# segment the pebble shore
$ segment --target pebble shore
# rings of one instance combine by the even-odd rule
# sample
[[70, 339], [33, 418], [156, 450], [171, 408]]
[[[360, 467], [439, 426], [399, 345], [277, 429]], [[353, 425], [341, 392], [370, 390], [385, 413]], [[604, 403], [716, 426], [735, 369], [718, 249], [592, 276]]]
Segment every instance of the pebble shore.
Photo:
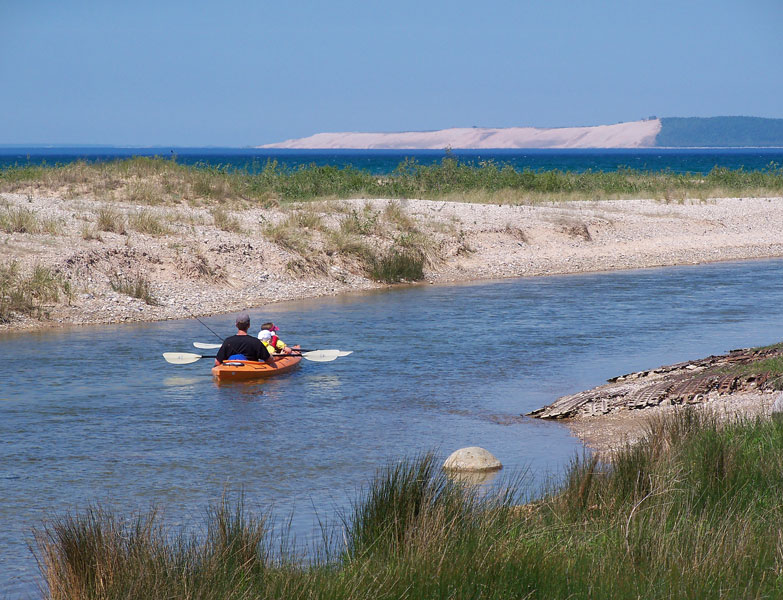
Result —
[[[284, 220], [295, 208], [247, 208], [233, 214], [241, 224], [241, 232], [224, 231], [215, 226], [206, 208], [123, 206], [124, 214], [153, 213], [171, 228], [165, 235], [151, 235], [132, 230], [121, 233], [100, 232], [95, 236], [85, 235], [102, 203], [95, 199], [0, 193], [0, 207], [10, 210], [22, 207], [61, 225], [55, 234], [0, 233], [3, 264], [16, 260], [23, 272], [38, 264], [53, 269], [71, 282], [74, 291], [71, 300], [47, 307], [49, 317], [39, 320], [25, 316], [0, 325], [0, 330], [39, 329], [70, 325], [162, 320], [222, 313], [288, 300], [338, 294], [384, 287], [373, 281], [351, 261], [333, 257], [319, 269], [295, 269], [298, 253], [267, 240], [264, 227]], [[441, 284], [475, 280], [592, 272], [783, 256], [783, 198], [722, 198], [703, 201], [614, 200], [575, 201], [529, 205], [504, 205], [418, 200], [396, 201], [438, 248], [425, 270], [426, 283]], [[143, 273], [150, 281], [156, 305], [112, 290], [111, 279], [131, 273]], [[318, 209], [327, 220], [348, 209], [381, 211], [389, 201], [359, 199], [318, 203]]]

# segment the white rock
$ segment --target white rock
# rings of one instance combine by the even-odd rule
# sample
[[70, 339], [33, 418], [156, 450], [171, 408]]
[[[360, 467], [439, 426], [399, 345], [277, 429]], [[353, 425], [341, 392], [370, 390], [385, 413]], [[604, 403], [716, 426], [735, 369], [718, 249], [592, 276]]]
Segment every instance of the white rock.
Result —
[[501, 469], [502, 465], [500, 461], [484, 448], [478, 447], [466, 447], [453, 452], [445, 461], [443, 467], [444, 469], [456, 471], [491, 471]]

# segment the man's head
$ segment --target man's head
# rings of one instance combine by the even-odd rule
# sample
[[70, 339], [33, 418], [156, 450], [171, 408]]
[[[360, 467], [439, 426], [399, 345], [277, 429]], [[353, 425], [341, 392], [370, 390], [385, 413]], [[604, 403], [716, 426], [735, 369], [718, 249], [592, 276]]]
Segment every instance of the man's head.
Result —
[[236, 325], [237, 329], [245, 332], [249, 329], [250, 323], [250, 319], [249, 315], [245, 312], [244, 312], [237, 315], [236, 321]]
[[263, 324], [262, 323], [261, 330], [267, 330], [272, 332], [276, 332], [280, 329], [271, 322], [267, 322]]

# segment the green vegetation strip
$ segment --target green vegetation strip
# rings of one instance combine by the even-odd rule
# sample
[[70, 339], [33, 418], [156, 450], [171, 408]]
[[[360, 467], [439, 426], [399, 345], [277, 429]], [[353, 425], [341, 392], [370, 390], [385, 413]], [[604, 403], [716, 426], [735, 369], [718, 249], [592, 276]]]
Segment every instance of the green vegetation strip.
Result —
[[223, 166], [198, 165], [188, 166], [160, 158], [139, 157], [102, 163], [77, 162], [56, 166], [13, 166], [0, 170], [0, 191], [31, 192], [37, 189], [59, 190], [150, 205], [163, 203], [202, 200], [271, 203], [322, 198], [443, 198], [510, 203], [556, 198], [592, 199], [596, 198], [649, 197], [667, 200], [735, 195], [750, 196], [779, 195], [783, 190], [783, 169], [774, 163], [761, 170], [714, 168], [707, 175], [621, 169], [613, 172], [591, 171], [580, 173], [558, 170], [516, 170], [508, 164], [486, 161], [470, 163], [448, 156], [434, 165], [423, 165], [411, 159], [405, 160], [390, 175], [380, 176], [356, 168], [312, 165], [289, 169], [272, 160], [250, 172]]
[[128, 518], [95, 507], [48, 522], [36, 535], [38, 557], [50, 598], [345, 598], [349, 599], [436, 598], [646, 598], [774, 598], [783, 594], [783, 476], [783, 426], [768, 420], [722, 422], [710, 413], [684, 410], [650, 422], [645, 440], [618, 453], [608, 467], [594, 457], [576, 458], [567, 471], [564, 483], [537, 501], [519, 505], [525, 489], [520, 481], [484, 494], [449, 480], [430, 454], [387, 466], [348, 512], [342, 514], [339, 531], [325, 531], [323, 544], [308, 561], [299, 560], [289, 539], [274, 534], [267, 514], [249, 515], [242, 500], [222, 502], [208, 512], [206, 530], [197, 537], [165, 529], [154, 513]]

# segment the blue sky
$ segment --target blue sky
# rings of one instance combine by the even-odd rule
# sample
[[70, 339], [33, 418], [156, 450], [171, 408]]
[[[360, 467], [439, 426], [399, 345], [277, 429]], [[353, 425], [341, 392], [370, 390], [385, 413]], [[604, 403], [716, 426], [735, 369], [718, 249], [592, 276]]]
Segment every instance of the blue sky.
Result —
[[397, 131], [438, 129], [456, 126], [564, 126], [608, 124], [651, 116], [698, 116], [743, 115], [783, 118], [783, 0], [651, 0], [409, 1], [236, 1], [160, 0], [156, 2], [0, 0], [0, 143], [248, 146], [329, 131]]

